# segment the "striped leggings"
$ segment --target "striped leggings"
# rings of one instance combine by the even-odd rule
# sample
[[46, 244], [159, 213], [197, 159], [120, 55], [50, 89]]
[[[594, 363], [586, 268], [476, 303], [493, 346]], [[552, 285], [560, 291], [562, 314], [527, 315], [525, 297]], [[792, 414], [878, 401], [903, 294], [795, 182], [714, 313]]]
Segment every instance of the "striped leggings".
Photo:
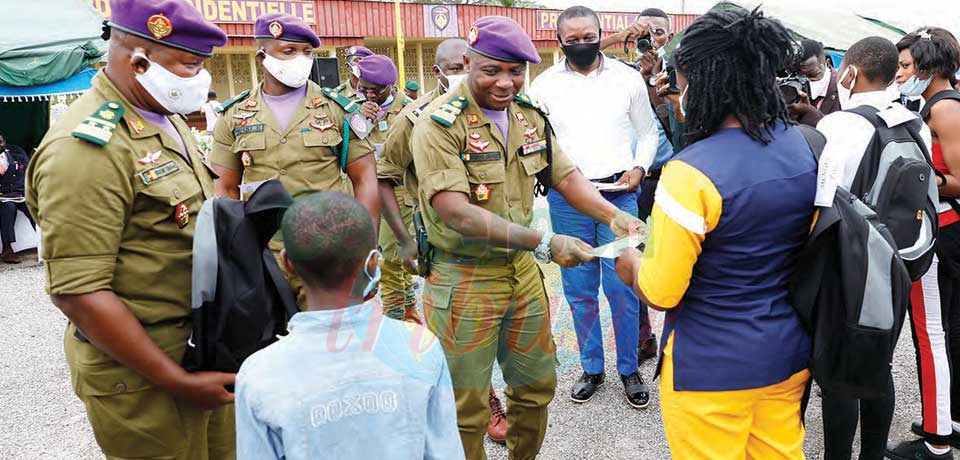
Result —
[[947, 263], [942, 265], [936, 255], [931, 266], [922, 278], [914, 283], [911, 291], [910, 314], [912, 333], [917, 356], [918, 372], [921, 394], [924, 438], [928, 443], [945, 446], [952, 431], [952, 420], [960, 420], [960, 375], [951, 377], [952, 359], [960, 359], [960, 280]]

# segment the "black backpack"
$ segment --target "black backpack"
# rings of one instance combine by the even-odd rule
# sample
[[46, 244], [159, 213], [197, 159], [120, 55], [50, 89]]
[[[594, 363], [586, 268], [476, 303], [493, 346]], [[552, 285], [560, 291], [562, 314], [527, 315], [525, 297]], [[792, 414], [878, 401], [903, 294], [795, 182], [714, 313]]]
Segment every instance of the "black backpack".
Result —
[[[885, 394], [891, 369], [892, 357], [909, 303], [911, 280], [893, 236], [878, 214], [868, 205], [843, 188], [838, 188], [831, 207], [818, 207], [816, 220], [806, 244], [798, 258], [796, 269], [790, 283], [791, 302], [807, 331], [812, 337], [812, 352], [809, 367], [814, 378], [825, 392], [849, 398], [872, 398]], [[801, 126], [801, 130], [818, 159], [825, 143], [823, 135], [814, 129]]]
[[[930, 267], [935, 252], [934, 245], [938, 229], [938, 192], [935, 179], [935, 172], [930, 155], [919, 133], [924, 121], [915, 117], [909, 121], [896, 120], [892, 123], [887, 122], [882, 112], [871, 106], [861, 106], [847, 111], [867, 119], [875, 127], [875, 132], [866, 150], [849, 191], [872, 209], [890, 232], [909, 272], [911, 280], [918, 280]], [[910, 114], [906, 109], [899, 107], [890, 111], [900, 110], [904, 113]]]
[[255, 352], [275, 342], [280, 335], [286, 334], [288, 321], [298, 310], [292, 289], [281, 272], [268, 243], [278, 229], [281, 215], [292, 203], [292, 198], [278, 180], [263, 182], [246, 201], [222, 198], [207, 200], [201, 208], [196, 226], [193, 249], [192, 334], [188, 342], [182, 365], [187, 371], [208, 371], [237, 372], [245, 359]]

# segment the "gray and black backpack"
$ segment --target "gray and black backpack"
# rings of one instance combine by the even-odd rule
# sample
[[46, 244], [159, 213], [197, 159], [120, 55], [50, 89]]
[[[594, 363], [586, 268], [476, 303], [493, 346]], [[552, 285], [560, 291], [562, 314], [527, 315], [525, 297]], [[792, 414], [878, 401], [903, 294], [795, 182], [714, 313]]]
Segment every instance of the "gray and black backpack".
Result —
[[[790, 286], [791, 302], [812, 339], [811, 373], [823, 390], [842, 397], [868, 398], [881, 396], [887, 391], [892, 359], [907, 310], [912, 280], [919, 278], [930, 266], [937, 229], [936, 192], [932, 163], [919, 133], [922, 121], [915, 117], [899, 117], [900, 123], [887, 123], [875, 108], [861, 107], [851, 111], [870, 120], [876, 129], [858, 170], [851, 191], [838, 187], [831, 206], [818, 208], [816, 221], [801, 253]], [[818, 160], [825, 143], [822, 134], [810, 128], [800, 127]]]

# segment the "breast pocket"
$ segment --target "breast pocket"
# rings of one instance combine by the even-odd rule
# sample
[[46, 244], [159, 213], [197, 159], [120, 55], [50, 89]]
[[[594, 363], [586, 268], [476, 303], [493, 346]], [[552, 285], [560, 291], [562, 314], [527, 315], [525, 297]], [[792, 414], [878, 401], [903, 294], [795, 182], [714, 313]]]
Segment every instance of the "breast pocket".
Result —
[[197, 178], [188, 171], [183, 170], [144, 186], [140, 191], [129, 222], [131, 226], [137, 228], [137, 235], [144, 235], [140, 239], [141, 244], [165, 250], [188, 250], [192, 247], [190, 233], [184, 233], [192, 228], [203, 201], [202, 190]]
[[243, 134], [236, 138], [233, 145], [232, 152], [239, 157], [244, 167], [245, 173], [245, 182], [268, 179], [269, 176], [257, 179], [248, 177], [252, 174], [256, 175], [258, 171], [262, 171], [266, 170], [271, 171], [276, 169], [275, 160], [269, 157], [266, 150], [267, 143], [266, 134], [262, 132]]

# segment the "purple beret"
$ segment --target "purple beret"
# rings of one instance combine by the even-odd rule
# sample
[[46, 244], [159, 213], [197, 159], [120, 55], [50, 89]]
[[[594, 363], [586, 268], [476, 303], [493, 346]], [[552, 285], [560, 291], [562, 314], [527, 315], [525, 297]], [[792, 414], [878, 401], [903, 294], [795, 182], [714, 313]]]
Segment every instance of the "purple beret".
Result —
[[541, 62], [541, 58], [532, 41], [519, 24], [510, 18], [502, 16], [486, 16], [476, 21], [469, 31], [468, 38], [468, 49], [477, 53], [496, 60], [507, 62], [528, 62], [536, 64]]
[[214, 47], [220, 47], [226, 44], [227, 36], [221, 29], [206, 19], [191, 3], [181, 0], [154, 0], [147, 2], [140, 0], [109, 0], [112, 13], [109, 26], [130, 34], [155, 42], [205, 57], [212, 56]]
[[310, 43], [314, 48], [318, 48], [321, 44], [320, 39], [307, 23], [300, 19], [291, 15], [284, 13], [271, 13], [259, 17], [256, 22], [254, 28], [254, 37], [287, 41], [291, 42]]
[[395, 65], [391, 59], [385, 56], [375, 54], [371, 56], [361, 59], [357, 65], [359, 73], [358, 78], [377, 85], [386, 86], [395, 84], [398, 78], [398, 71]]
[[346, 53], [346, 58], [350, 58], [356, 56], [362, 57], [366, 57], [371, 56], [375, 54], [369, 49], [365, 47], [361, 46], [351, 46]]

